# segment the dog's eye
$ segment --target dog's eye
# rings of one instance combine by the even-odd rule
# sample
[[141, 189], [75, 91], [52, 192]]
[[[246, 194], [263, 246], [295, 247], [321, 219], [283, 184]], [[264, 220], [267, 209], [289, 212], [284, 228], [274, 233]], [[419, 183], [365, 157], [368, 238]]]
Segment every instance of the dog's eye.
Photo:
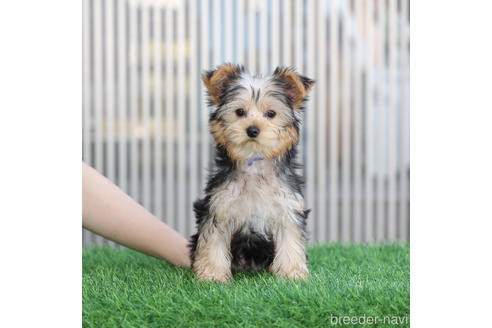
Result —
[[272, 110], [268, 110], [266, 113], [266, 116], [270, 118], [271, 118], [275, 117], [276, 113], [276, 112]]
[[237, 116], [241, 116], [240, 117], [245, 115], [245, 111], [241, 108], [237, 109], [236, 108], [236, 112]]

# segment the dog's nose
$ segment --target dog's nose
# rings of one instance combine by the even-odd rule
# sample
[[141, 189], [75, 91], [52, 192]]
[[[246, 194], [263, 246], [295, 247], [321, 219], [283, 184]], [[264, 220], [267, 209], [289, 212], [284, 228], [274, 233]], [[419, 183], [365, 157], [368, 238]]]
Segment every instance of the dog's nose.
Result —
[[259, 135], [260, 131], [258, 127], [254, 125], [250, 125], [246, 130], [247, 134], [250, 138], [255, 138]]

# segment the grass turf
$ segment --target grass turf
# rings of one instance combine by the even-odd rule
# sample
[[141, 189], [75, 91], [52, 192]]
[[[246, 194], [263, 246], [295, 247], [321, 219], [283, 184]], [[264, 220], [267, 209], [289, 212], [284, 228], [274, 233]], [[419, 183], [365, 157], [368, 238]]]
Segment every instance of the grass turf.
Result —
[[[350, 320], [362, 322], [372, 316], [375, 322], [363, 326], [374, 327], [407, 327], [409, 318], [409, 245], [363, 246], [342, 246], [335, 244], [311, 247], [308, 251], [311, 275], [308, 280], [295, 282], [278, 279], [267, 273], [252, 275], [236, 275], [230, 285], [197, 281], [189, 270], [174, 267], [164, 262], [131, 250], [118, 250], [107, 248], [83, 248], [82, 292], [83, 300], [83, 327], [326, 327], [335, 324], [335, 317], [348, 316]], [[404, 320], [403, 324], [395, 324], [395, 320]], [[361, 326], [356, 323], [342, 326]]]

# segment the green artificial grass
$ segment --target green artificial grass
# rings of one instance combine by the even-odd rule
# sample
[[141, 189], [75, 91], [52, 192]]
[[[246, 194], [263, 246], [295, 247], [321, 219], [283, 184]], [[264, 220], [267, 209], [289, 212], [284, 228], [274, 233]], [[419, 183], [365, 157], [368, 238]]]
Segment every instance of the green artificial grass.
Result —
[[[83, 248], [83, 327], [90, 327], [328, 327], [332, 326], [402, 327], [409, 327], [409, 245], [363, 246], [334, 244], [312, 247], [308, 249], [310, 276], [306, 281], [290, 281], [278, 279], [268, 273], [252, 275], [236, 275], [230, 285], [197, 281], [188, 269], [176, 268], [164, 262], [131, 250], [118, 250], [107, 248]], [[353, 323], [335, 325], [337, 317], [346, 316]], [[368, 321], [371, 316], [375, 322]]]

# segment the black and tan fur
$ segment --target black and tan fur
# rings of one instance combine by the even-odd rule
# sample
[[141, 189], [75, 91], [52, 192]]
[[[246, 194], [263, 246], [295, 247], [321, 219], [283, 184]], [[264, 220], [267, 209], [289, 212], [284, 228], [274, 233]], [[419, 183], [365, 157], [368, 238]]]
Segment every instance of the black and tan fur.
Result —
[[210, 130], [216, 141], [215, 165], [208, 181], [204, 197], [195, 202], [194, 207], [197, 219], [198, 233], [192, 236], [191, 245], [192, 271], [202, 280], [229, 281], [233, 273], [267, 270], [278, 276], [293, 279], [308, 277], [306, 250], [307, 241], [306, 222], [308, 212], [302, 194], [303, 179], [296, 173], [296, 147], [299, 137], [302, 111], [306, 96], [315, 82], [298, 74], [291, 68], [277, 68], [269, 78], [251, 77], [242, 66], [226, 64], [203, 74], [203, 81], [208, 90], [211, 104], [214, 108], [209, 120]]

